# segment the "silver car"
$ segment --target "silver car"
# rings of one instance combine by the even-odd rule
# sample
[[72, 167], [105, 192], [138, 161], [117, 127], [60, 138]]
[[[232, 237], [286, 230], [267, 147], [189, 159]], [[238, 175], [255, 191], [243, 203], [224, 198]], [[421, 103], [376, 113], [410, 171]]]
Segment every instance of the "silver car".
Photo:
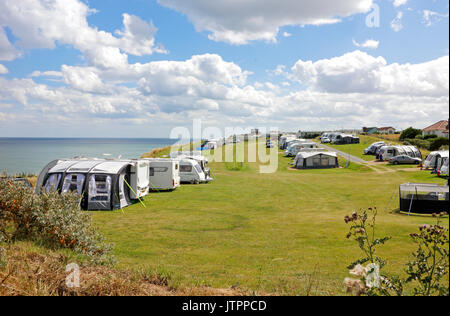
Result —
[[402, 164], [418, 164], [422, 163], [422, 160], [420, 158], [412, 157], [405, 155], [399, 155], [389, 159], [388, 162], [391, 163], [395, 165]]

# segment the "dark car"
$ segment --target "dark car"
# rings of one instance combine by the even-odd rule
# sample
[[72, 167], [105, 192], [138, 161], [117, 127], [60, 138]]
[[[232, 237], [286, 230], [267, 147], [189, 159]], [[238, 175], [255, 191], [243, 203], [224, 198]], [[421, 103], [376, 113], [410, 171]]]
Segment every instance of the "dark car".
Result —
[[412, 157], [405, 155], [399, 155], [394, 157], [393, 157], [388, 160], [389, 162], [395, 165], [400, 164], [419, 164], [423, 161], [420, 158]]

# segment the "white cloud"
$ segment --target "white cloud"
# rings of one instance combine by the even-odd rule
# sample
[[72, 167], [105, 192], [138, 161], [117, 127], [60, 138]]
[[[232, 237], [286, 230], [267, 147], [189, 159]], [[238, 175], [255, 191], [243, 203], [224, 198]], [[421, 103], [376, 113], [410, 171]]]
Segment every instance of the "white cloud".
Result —
[[[338, 57], [313, 61], [298, 61], [290, 70], [283, 65], [277, 66], [278, 74], [288, 78], [278, 85], [274, 82], [248, 83], [249, 73], [234, 63], [223, 60], [221, 56], [212, 54], [198, 55], [183, 61], [156, 61], [143, 64], [133, 64], [120, 68], [62, 66], [61, 73], [64, 85], [48, 85], [35, 83], [32, 78], [8, 80], [0, 76], [0, 104], [13, 105], [3, 107], [3, 121], [0, 128], [12, 127], [7, 118], [14, 117], [15, 127], [39, 123], [44, 132], [47, 125], [69, 126], [73, 129], [84, 124], [101, 126], [105, 135], [124, 136], [123, 131], [117, 130], [118, 124], [128, 124], [127, 131], [140, 129], [149, 135], [149, 127], [156, 126], [168, 134], [172, 126], [186, 126], [194, 118], [201, 118], [205, 124], [221, 127], [240, 125], [248, 126], [269, 125], [285, 130], [298, 128], [313, 129], [330, 129], [344, 127], [357, 127], [385, 123], [401, 129], [410, 125], [423, 126], [448, 114], [448, 56], [420, 64], [388, 64], [383, 57], [374, 57], [358, 50]], [[300, 90], [294, 80], [302, 82]], [[38, 72], [34, 75], [43, 75], [47, 72]]]
[[355, 51], [335, 58], [319, 60], [315, 62], [299, 60], [292, 68], [292, 72], [296, 79], [314, 90], [335, 93], [384, 93], [404, 95], [447, 96], [449, 88], [449, 77], [448, 73], [449, 67], [448, 57], [442, 57], [426, 63], [418, 64], [388, 64], [383, 57], [374, 57], [360, 51]]
[[19, 51], [10, 43], [2, 26], [1, 19], [0, 21], [0, 60], [10, 61], [16, 58], [21, 56], [21, 52]]
[[42, 71], [44, 72], [38, 71], [34, 71], [28, 76], [31, 77], [62, 77], [62, 73], [58, 71]]
[[450, 16], [447, 14], [440, 14], [440, 13], [429, 10], [423, 10], [423, 23], [428, 27], [429, 27], [445, 18], [447, 18]]
[[[0, 26], [7, 26], [18, 39], [16, 45], [23, 49], [42, 48], [53, 49], [57, 43], [70, 45], [84, 53], [91, 63], [104, 67], [120, 67], [127, 63], [127, 53], [140, 56], [165, 51], [161, 46], [155, 44], [154, 36], [157, 30], [151, 22], [146, 22], [135, 16], [127, 14], [123, 15], [124, 29], [114, 32], [120, 37], [116, 37], [109, 33], [89, 26], [87, 19], [88, 15], [95, 13], [95, 10], [91, 9], [84, 3], [78, 0], [5, 0], [0, 2]], [[0, 59], [6, 48], [11, 49], [12, 44], [3, 36], [0, 30]]]
[[292, 34], [287, 32], [283, 32], [282, 35], [284, 37], [291, 37], [292, 35]]
[[374, 49], [378, 48], [380, 42], [372, 39], [368, 39], [363, 43], [358, 43], [357, 41], [353, 40], [353, 44], [357, 47], [367, 48], [370, 49]]
[[406, 4], [408, 0], [394, 0], [393, 5], [395, 6], [393, 7], [398, 7]]
[[241, 0], [237, 1], [221, 0], [212, 1], [208, 0], [157, 0], [160, 4], [181, 12], [187, 15], [194, 25], [197, 31], [210, 31], [209, 38], [215, 41], [222, 41], [237, 45], [246, 44], [250, 41], [261, 40], [276, 42], [276, 38], [280, 27], [290, 25], [317, 25], [337, 23], [344, 17], [369, 11], [373, 2], [372, 0], [336, 0], [332, 1], [324, 0], [309, 1], [287, 0], [272, 1], [264, 0]]
[[0, 74], [7, 74], [9, 71], [8, 70], [4, 65], [0, 64]]
[[391, 21], [390, 25], [392, 29], [396, 32], [398, 32], [402, 29], [403, 29], [402, 19], [403, 17], [403, 12], [399, 11], [401, 12], [398, 12], [395, 18]]

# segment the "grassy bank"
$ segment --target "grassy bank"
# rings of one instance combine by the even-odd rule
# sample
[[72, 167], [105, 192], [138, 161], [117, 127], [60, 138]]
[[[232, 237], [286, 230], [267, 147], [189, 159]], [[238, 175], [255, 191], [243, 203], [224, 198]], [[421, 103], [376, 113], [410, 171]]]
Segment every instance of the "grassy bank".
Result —
[[[234, 163], [214, 162], [210, 163], [215, 179], [212, 183], [200, 185], [184, 185], [173, 192], [152, 193], [144, 199], [145, 207], [139, 204], [113, 212], [93, 212], [94, 223], [115, 247], [115, 252], [121, 268], [137, 268], [168, 271], [172, 277], [171, 284], [177, 286], [197, 286], [206, 285], [218, 288], [237, 286], [251, 293], [258, 292], [285, 294], [305, 294], [336, 295], [343, 294], [342, 279], [348, 275], [346, 266], [360, 255], [357, 246], [345, 238], [347, 228], [343, 220], [344, 216], [354, 210], [376, 205], [380, 211], [378, 222], [380, 235], [388, 235], [394, 238], [378, 253], [389, 260], [388, 270], [400, 274], [414, 247], [409, 238], [409, 233], [414, 232], [419, 224], [433, 222], [430, 218], [404, 216], [394, 212], [398, 205], [398, 184], [406, 182], [425, 182], [442, 183], [446, 181], [423, 171], [408, 171], [392, 169], [393, 172], [380, 174], [364, 166], [350, 164], [351, 168], [312, 170], [291, 170], [288, 164], [292, 160], [279, 155], [278, 170], [271, 174], [260, 174], [258, 163], [244, 162], [243, 168], [236, 168]], [[366, 144], [373, 141], [367, 137]]]

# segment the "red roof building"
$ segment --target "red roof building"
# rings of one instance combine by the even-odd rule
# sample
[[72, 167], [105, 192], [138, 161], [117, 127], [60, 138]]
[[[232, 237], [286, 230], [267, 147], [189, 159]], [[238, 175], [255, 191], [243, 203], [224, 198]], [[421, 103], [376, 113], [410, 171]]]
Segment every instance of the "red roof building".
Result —
[[423, 136], [430, 135], [436, 135], [439, 137], [449, 137], [449, 121], [447, 120], [442, 120], [438, 122], [431, 125], [427, 127], [422, 130]]

